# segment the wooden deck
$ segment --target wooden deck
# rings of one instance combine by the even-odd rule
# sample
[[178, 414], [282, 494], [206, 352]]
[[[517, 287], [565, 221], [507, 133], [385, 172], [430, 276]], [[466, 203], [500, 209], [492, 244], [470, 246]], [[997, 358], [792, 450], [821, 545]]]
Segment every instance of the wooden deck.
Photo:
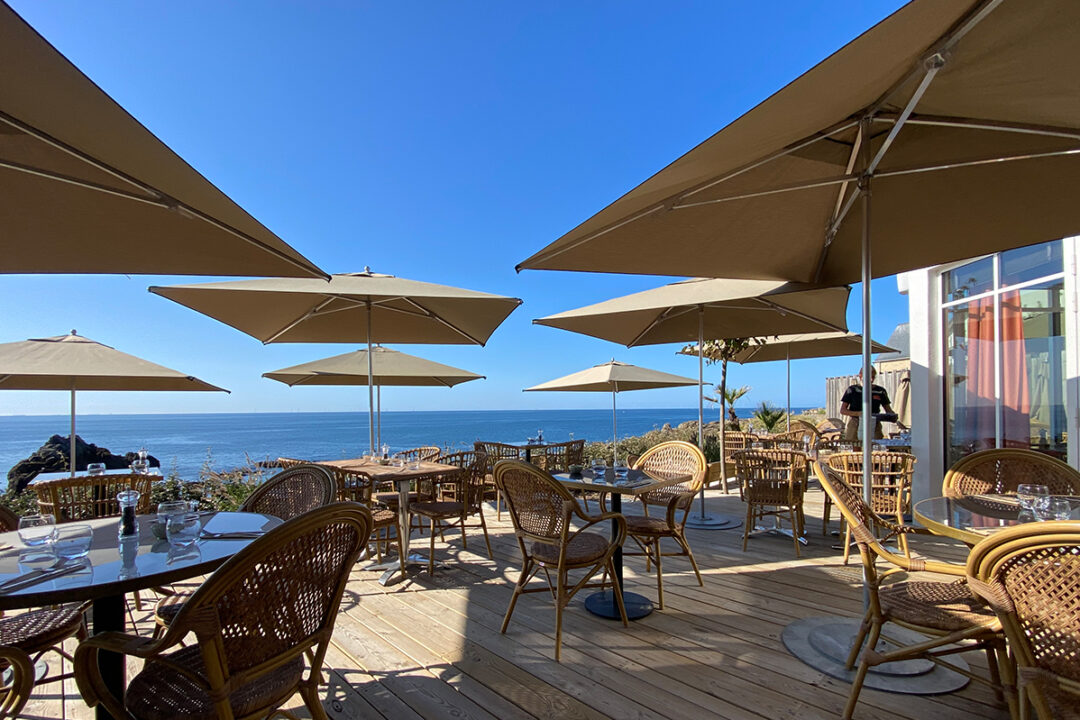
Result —
[[[520, 599], [507, 635], [498, 632], [519, 564], [518, 551], [505, 513], [501, 524], [489, 513], [495, 559], [487, 559], [478, 530], [470, 533], [468, 552], [456, 533], [437, 545], [437, 555], [450, 564], [431, 578], [425, 572], [388, 589], [378, 585], [377, 574], [356, 569], [349, 584], [327, 662], [329, 680], [323, 704], [331, 718], [454, 718], [459, 720], [549, 718], [599, 719], [722, 718], [732, 720], [839, 717], [849, 686], [807, 666], [786, 652], [780, 638], [783, 627], [794, 619], [825, 614], [859, 615], [861, 607], [858, 565], [842, 566], [834, 539], [820, 533], [821, 492], [813, 489], [807, 499], [810, 544], [796, 561], [790, 539], [770, 536], [751, 539], [747, 553], [741, 551], [741, 530], [687, 531], [706, 584], [699, 588], [685, 559], [675, 558], [665, 564], [665, 609], [624, 627], [586, 613], [579, 596], [565, 612], [562, 663], [554, 662], [554, 615], [550, 597], [541, 593]], [[896, 695], [864, 689], [856, 718], [1007, 718], [987, 687], [974, 682], [958, 693], [939, 696]], [[23, 714], [32, 718], [93, 718], [71, 681], [39, 686]], [[655, 598], [655, 578], [644, 574], [644, 562], [636, 558], [627, 561], [627, 588]], [[920, 552], [946, 559], [961, 559], [963, 547], [946, 540], [929, 540], [916, 546]], [[743, 515], [743, 507], [737, 496], [710, 491], [708, 510]], [[149, 612], [135, 612], [141, 633], [149, 633]], [[973, 666], [985, 670], [984, 659], [972, 652], [965, 656]], [[289, 707], [307, 717], [297, 696]]]

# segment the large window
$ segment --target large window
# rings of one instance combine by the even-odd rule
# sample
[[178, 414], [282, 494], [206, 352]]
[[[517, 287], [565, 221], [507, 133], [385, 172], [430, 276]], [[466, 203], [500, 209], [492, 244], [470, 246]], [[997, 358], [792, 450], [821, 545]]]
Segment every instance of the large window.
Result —
[[943, 274], [943, 325], [945, 332], [945, 411], [948, 465], [970, 452], [993, 447], [1015, 447], [1039, 450], [1065, 459], [1068, 439], [1065, 408], [1064, 279], [1061, 240], [983, 258]]

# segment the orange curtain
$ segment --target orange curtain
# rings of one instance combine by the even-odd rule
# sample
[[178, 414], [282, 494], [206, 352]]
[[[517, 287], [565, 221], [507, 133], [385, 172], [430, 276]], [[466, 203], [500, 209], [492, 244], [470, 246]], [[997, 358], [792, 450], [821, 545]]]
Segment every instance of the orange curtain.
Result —
[[[968, 303], [967, 335], [968, 347], [964, 427], [956, 435], [970, 439], [973, 450], [995, 447], [996, 407], [994, 341], [995, 316], [992, 296]], [[1002, 354], [1002, 446], [1030, 448], [1030, 398], [1024, 338], [1023, 318], [1019, 290], [1001, 294], [1001, 314], [1000, 335]]]
[[1020, 291], [1010, 291], [1001, 295], [1002, 389], [1002, 408], [1003, 414], [1002, 441], [1003, 447], [1031, 448], [1030, 415], [1031, 402]]

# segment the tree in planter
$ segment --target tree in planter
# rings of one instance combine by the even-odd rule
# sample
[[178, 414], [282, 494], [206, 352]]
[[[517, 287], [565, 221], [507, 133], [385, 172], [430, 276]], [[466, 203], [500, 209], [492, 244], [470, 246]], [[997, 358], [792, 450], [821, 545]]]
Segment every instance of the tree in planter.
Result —
[[721, 385], [714, 385], [717, 391], [716, 395], [704, 395], [704, 401], [715, 404], [720, 405], [720, 415], [719, 420], [721, 424], [725, 424], [724, 413], [724, 409], [725, 405], [727, 409], [727, 421], [726, 425], [728, 428], [738, 430], [738, 420], [733, 407], [735, 403], [747, 393], [752, 388], [749, 386], [742, 386], [738, 388], [727, 388], [721, 391]]
[[763, 401], [754, 414], [754, 417], [763, 425], [767, 432], [771, 434], [775, 432], [777, 427], [784, 421], [786, 414], [785, 410], [771, 405], [770, 403]]

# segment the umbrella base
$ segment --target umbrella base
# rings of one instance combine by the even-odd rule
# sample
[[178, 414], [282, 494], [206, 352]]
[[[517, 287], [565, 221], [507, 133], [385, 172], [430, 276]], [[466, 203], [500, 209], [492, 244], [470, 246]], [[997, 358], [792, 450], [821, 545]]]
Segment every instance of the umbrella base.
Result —
[[[384, 586], [392, 585], [404, 579], [409, 571], [414, 568], [421, 568], [426, 570], [428, 565], [428, 557], [420, 554], [411, 554], [407, 556], [404, 575], [402, 571], [400, 562], [397, 558], [379, 563], [374, 563], [364, 566], [362, 570], [375, 571], [384, 571], [378, 582]], [[444, 563], [437, 561], [434, 564], [435, 568], [441, 568], [446, 567]]]
[[[621, 620], [614, 594], [611, 590], [604, 589], [593, 593], [587, 597], [584, 602], [585, 608], [594, 615], [608, 619]], [[628, 620], [635, 620], [648, 616], [653, 610], [655, 605], [646, 597], [636, 593], [623, 591], [623, 601]]]
[[[800, 619], [787, 625], [782, 632], [783, 643], [791, 654], [813, 668], [842, 681], [852, 682], [857, 670], [846, 668], [846, 659], [860, 625], [860, 620], [830, 616], [820, 616]], [[947, 669], [928, 660], [916, 659], [881, 664], [869, 668], [863, 687], [901, 694], [928, 695], [948, 693], [964, 688], [970, 680], [965, 676]], [[925, 636], [890, 624], [884, 632], [899, 642], [913, 644], [927, 640]], [[958, 656], [950, 656], [949, 662], [966, 670], [968, 665]], [[881, 640], [878, 651], [890, 649], [892, 645]]]
[[699, 512], [696, 513], [692, 511], [686, 521], [685, 526], [690, 528], [702, 530], [719, 530], [732, 529], [741, 527], [743, 523], [741, 519], [735, 516], [719, 514], [705, 514], [704, 516]]
[[[783, 536], [793, 540], [794, 532], [790, 529], [778, 527], [771, 527], [755, 526], [753, 530], [749, 533], [750, 537], [762, 534], [773, 534]], [[804, 546], [808, 545], [808, 539], [801, 534], [798, 538], [798, 542]]]

